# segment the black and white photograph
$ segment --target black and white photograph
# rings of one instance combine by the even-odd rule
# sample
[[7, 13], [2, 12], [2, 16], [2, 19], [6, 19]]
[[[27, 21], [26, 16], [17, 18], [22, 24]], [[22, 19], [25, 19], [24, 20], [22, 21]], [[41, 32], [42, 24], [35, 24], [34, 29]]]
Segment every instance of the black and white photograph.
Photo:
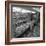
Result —
[[22, 6], [14, 5], [16, 6], [12, 6], [11, 21], [11, 29], [12, 37], [16, 38], [20, 38], [23, 37], [21, 38], [28, 37], [40, 37], [40, 7], [36, 7], [26, 6]]

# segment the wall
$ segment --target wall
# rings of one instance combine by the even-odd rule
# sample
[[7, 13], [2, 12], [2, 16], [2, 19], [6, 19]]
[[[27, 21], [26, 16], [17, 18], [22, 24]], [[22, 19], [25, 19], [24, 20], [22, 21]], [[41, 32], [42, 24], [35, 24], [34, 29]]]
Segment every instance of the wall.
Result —
[[[0, 46], [6, 46], [4, 45], [5, 43], [5, 39], [4, 41], [5, 37], [5, 0], [0, 0]], [[46, 44], [46, 43], [35, 43], [33, 44], [22, 44], [21, 45], [19, 44], [14, 46], [45, 46]], [[34, 1], [39, 2], [46, 2], [46, 0], [24, 0], [25, 1], [33, 1], [36, 2]], [[46, 21], [46, 17], [45, 15], [45, 19]], [[19, 0], [22, 1], [23, 1], [23, 0]], [[46, 10], [46, 9], [45, 8], [45, 10]], [[46, 25], [46, 24], [45, 23], [45, 25]], [[12, 44], [12, 46], [13, 46], [13, 45]]]

